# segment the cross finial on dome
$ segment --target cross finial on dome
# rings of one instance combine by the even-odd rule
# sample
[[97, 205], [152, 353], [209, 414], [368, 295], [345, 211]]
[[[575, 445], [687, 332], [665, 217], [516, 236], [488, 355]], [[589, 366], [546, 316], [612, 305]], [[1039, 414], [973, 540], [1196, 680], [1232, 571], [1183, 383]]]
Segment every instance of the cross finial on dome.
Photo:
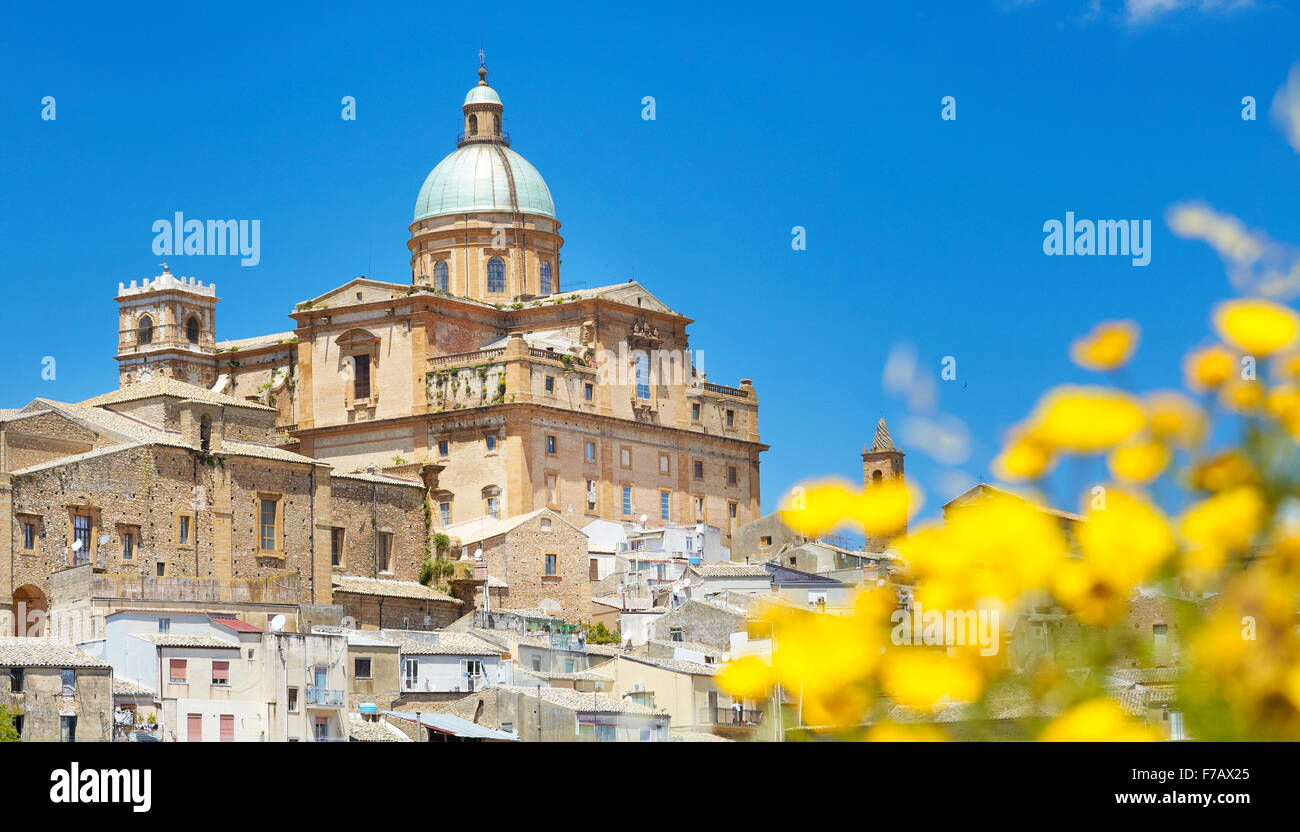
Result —
[[480, 49], [478, 53], [480, 60], [480, 67], [478, 70], [479, 80], [478, 85], [487, 86], [486, 78], [487, 74], [485, 63], [485, 54], [483, 49]]

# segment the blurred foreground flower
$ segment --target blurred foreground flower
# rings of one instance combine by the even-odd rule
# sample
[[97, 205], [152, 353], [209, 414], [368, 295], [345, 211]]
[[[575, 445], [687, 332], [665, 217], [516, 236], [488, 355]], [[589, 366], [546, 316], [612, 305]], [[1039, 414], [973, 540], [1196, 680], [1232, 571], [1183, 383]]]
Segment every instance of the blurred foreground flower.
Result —
[[1075, 363], [1085, 369], [1104, 371], [1111, 371], [1123, 366], [1128, 362], [1136, 348], [1140, 331], [1138, 326], [1133, 320], [1102, 322], [1089, 334], [1075, 341], [1071, 347], [1071, 356]]
[[1240, 299], [1223, 302], [1216, 307], [1213, 318], [1216, 329], [1224, 340], [1248, 355], [1264, 358], [1274, 353], [1294, 346], [1300, 336], [1300, 315], [1286, 306], [1264, 299]]
[[1050, 723], [1039, 738], [1043, 742], [1117, 742], [1153, 741], [1159, 738], [1155, 731], [1132, 720], [1124, 712], [1118, 703], [1110, 699], [1093, 699], [1070, 708]]

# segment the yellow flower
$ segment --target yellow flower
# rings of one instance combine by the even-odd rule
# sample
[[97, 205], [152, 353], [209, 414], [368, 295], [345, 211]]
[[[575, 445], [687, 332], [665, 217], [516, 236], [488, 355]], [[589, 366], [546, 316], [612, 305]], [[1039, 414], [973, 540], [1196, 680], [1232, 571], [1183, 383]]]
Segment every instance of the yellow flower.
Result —
[[1243, 352], [1261, 358], [1294, 346], [1300, 335], [1300, 315], [1290, 308], [1269, 300], [1258, 299], [1240, 299], [1222, 302], [1215, 308], [1213, 316], [1215, 327], [1223, 339]]
[[1122, 445], [1113, 450], [1108, 457], [1108, 466], [1112, 474], [1118, 479], [1133, 483], [1146, 484], [1157, 478], [1169, 464], [1171, 457], [1169, 449], [1162, 444], [1152, 440], [1141, 440]]
[[1088, 742], [1111, 741], [1123, 742], [1154, 741], [1158, 739], [1158, 734], [1154, 729], [1140, 724], [1129, 718], [1118, 703], [1108, 698], [1096, 698], [1071, 707], [1051, 722], [1039, 737], [1040, 742]]
[[[948, 551], [936, 558], [933, 551], [925, 553], [932, 561], [925, 566], [939, 566], [952, 575], [954, 563], [967, 581], [968, 590], [974, 598], [995, 597], [1010, 601], [1027, 591], [1047, 587], [1052, 573], [1066, 554], [1066, 542], [1055, 516], [1015, 495], [995, 493], [978, 501], [954, 508], [949, 512], [939, 545]], [[916, 552], [900, 543], [905, 559]], [[925, 548], [932, 549], [936, 542], [931, 537]], [[919, 576], [923, 565], [914, 564]]]
[[1219, 389], [1219, 401], [1227, 409], [1238, 414], [1250, 414], [1260, 411], [1265, 404], [1267, 392], [1263, 384], [1254, 380], [1232, 379], [1225, 382]]
[[806, 484], [795, 488], [785, 497], [780, 510], [780, 518], [784, 524], [795, 531], [808, 536], [816, 536], [843, 525], [856, 509], [857, 493], [843, 480], [826, 480]]
[[1262, 497], [1253, 487], [1238, 487], [1197, 502], [1184, 513], [1181, 523], [1181, 535], [1187, 544], [1189, 564], [1194, 570], [1215, 570], [1222, 566], [1228, 554], [1244, 550], [1250, 546], [1261, 523], [1265, 506]]
[[772, 686], [773, 677], [772, 668], [758, 657], [748, 656], [726, 664], [718, 678], [719, 686], [730, 695], [742, 699], [760, 699], [766, 697]]
[[1039, 479], [1051, 470], [1055, 461], [1051, 448], [1028, 435], [1022, 433], [1012, 437], [1001, 453], [993, 462], [993, 467], [996, 477], [1007, 482], [1025, 482]]
[[889, 652], [882, 668], [882, 680], [885, 691], [899, 705], [929, 711], [944, 703], [970, 702], [978, 698], [983, 684], [982, 675], [965, 660], [919, 648], [903, 648]]
[[1216, 493], [1240, 486], [1254, 484], [1259, 479], [1253, 467], [1243, 454], [1233, 449], [1205, 460], [1194, 467], [1190, 474], [1190, 483], [1195, 489]]
[[1076, 364], [1085, 369], [1105, 371], [1117, 369], [1129, 361], [1137, 345], [1140, 330], [1137, 324], [1131, 320], [1102, 322], [1087, 335], [1073, 342], [1071, 349], [1071, 357]]
[[1235, 373], [1237, 366], [1236, 356], [1220, 344], [1196, 350], [1189, 354], [1184, 361], [1184, 372], [1188, 387], [1194, 391], [1201, 392], [1214, 390]]
[[1207, 431], [1205, 415], [1199, 406], [1184, 394], [1174, 391], [1156, 391], [1145, 396], [1149, 432], [1157, 439], [1182, 447], [1195, 447], [1203, 441]]
[[1283, 379], [1293, 381], [1300, 381], [1300, 350], [1280, 355], [1275, 355], [1272, 359], [1272, 369], [1277, 376]]
[[1061, 386], [1049, 391], [1039, 403], [1032, 418], [1032, 435], [1038, 440], [1054, 448], [1079, 453], [1093, 453], [1112, 447], [1138, 432], [1144, 426], [1145, 416], [1143, 410], [1133, 398], [1122, 391], [1098, 387]]
[[1111, 488], [1102, 509], [1090, 509], [1085, 516], [1085, 522], [1078, 525], [1076, 534], [1084, 561], [1119, 587], [1131, 588], [1145, 580], [1174, 551], [1174, 536], [1163, 513], [1151, 503], [1141, 497]]
[[1149, 577], [1174, 549], [1173, 535], [1163, 514], [1143, 498], [1113, 489], [1108, 495], [1104, 509], [1090, 509], [1077, 531], [1082, 559], [1065, 563], [1054, 575], [1054, 593], [1076, 616], [1081, 623], [1091, 625], [1116, 622], [1124, 617], [1128, 600], [1134, 588]]
[[1300, 442], [1300, 388], [1297, 384], [1288, 382], [1279, 385], [1269, 392], [1266, 406], [1268, 411], [1295, 440]]
[[861, 523], [867, 535], [889, 536], [906, 528], [908, 518], [919, 510], [922, 500], [921, 490], [907, 480], [892, 480], [868, 486], [857, 500], [855, 518]]
[[948, 739], [939, 729], [931, 725], [923, 724], [901, 724], [893, 722], [883, 722], [873, 726], [867, 733], [865, 741], [872, 742], [944, 742]]

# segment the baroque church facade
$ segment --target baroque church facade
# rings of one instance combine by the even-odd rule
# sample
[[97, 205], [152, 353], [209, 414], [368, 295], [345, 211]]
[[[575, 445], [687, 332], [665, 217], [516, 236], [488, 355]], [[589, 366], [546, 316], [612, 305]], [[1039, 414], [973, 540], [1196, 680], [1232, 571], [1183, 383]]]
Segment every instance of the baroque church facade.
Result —
[[549, 189], [537, 169], [515, 151], [502, 127], [503, 105], [484, 68], [464, 100], [457, 147], [432, 169], [420, 190], [409, 229], [410, 283], [391, 283], [361, 277], [301, 303], [290, 313], [293, 329], [258, 337], [217, 341], [215, 287], [169, 274], [119, 288], [119, 374], [122, 389], [164, 376], [274, 409], [281, 446], [346, 472], [379, 471], [398, 476], [433, 470], [433, 526], [445, 527], [485, 518], [508, 518], [548, 507], [579, 528], [594, 519], [718, 525], [727, 545], [734, 529], [760, 515], [758, 398], [749, 378], [730, 386], [711, 383], [690, 362], [688, 319], [636, 282], [566, 291], [563, 282], [561, 225]]

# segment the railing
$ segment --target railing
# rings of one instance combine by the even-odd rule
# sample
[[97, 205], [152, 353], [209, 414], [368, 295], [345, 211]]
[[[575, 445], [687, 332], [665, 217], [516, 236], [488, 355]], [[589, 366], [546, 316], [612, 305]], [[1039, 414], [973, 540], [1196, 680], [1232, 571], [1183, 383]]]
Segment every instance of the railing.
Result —
[[551, 361], [585, 367], [589, 366], [587, 362], [582, 358], [568, 353], [563, 353], [551, 350], [536, 348], [529, 348], [529, 353], [530, 357], [539, 358]]
[[494, 136], [489, 132], [485, 132], [469, 135], [462, 131], [458, 133], [456, 140], [458, 144], [468, 141], [499, 141], [507, 146], [510, 146], [510, 134], [503, 131], [499, 137]]
[[700, 720], [702, 724], [720, 725], [753, 726], [761, 724], [763, 719], [763, 710], [717, 707], [719, 708], [702, 708]]
[[503, 357], [505, 353], [505, 348], [490, 349], [431, 357], [427, 359], [429, 367], [448, 367], [463, 364], [467, 365], [480, 363], [494, 359]]
[[315, 686], [307, 686], [307, 706], [341, 707], [344, 702], [344, 694], [342, 690], [336, 690]]
[[706, 382], [702, 385], [706, 391], [742, 398], [748, 398], [749, 392], [743, 389]]
[[112, 574], [92, 575], [91, 591], [92, 597], [102, 597], [147, 600], [290, 604], [298, 602], [298, 574], [288, 574], [263, 578], [244, 578], [231, 580]]

